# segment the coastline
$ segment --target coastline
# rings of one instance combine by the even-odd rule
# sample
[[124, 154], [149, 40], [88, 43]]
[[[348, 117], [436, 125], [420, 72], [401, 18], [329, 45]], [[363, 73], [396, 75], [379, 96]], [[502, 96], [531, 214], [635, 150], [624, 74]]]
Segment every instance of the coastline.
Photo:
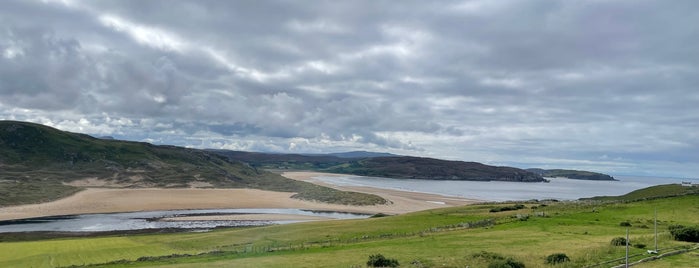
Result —
[[[290, 198], [295, 193], [266, 191], [254, 189], [222, 189], [188, 188], [167, 189], [159, 188], [123, 189], [113, 188], [88, 188], [71, 196], [50, 202], [6, 207], [0, 207], [0, 221], [50, 216], [103, 213], [166, 210], [193, 209], [256, 208], [289, 208], [373, 214], [379, 213], [390, 214], [400, 214], [429, 209], [463, 205], [479, 202], [478, 200], [450, 197], [432, 194], [382, 189], [367, 187], [336, 186], [313, 180], [314, 176], [346, 176], [346, 175], [312, 172], [286, 172], [281, 175], [291, 179], [304, 181], [345, 191], [353, 191], [378, 195], [390, 201], [390, 205], [352, 206], [324, 203]], [[270, 214], [269, 218], [278, 217]], [[265, 217], [258, 218], [266, 221]]]

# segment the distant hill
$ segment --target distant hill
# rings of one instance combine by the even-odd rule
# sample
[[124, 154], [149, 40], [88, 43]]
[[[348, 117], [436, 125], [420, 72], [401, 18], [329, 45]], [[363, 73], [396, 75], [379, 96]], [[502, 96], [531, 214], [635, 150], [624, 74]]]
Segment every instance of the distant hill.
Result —
[[364, 158], [383, 157], [391, 157], [398, 156], [393, 154], [387, 153], [369, 152], [367, 151], [354, 151], [350, 152], [332, 153], [331, 153], [327, 155], [343, 158]]
[[218, 150], [216, 152], [232, 159], [248, 163], [252, 166], [273, 169], [302, 169], [355, 175], [397, 178], [443, 180], [500, 181], [541, 182], [545, 181], [540, 175], [521, 169], [509, 167], [497, 167], [474, 162], [451, 161], [428, 158], [401, 156], [390, 156], [359, 158], [343, 158], [332, 155], [321, 155], [273, 154]]
[[369, 158], [352, 161], [346, 164], [329, 168], [328, 171], [338, 173], [395, 178], [417, 179], [440, 180], [460, 180], [483, 181], [506, 181], [529, 182], [541, 182], [545, 181], [542, 177], [534, 173], [521, 169], [510, 167], [491, 166], [475, 162], [451, 161], [429, 158], [402, 156], [397, 157], [389, 157]]
[[233, 160], [250, 164], [251, 166], [268, 169], [283, 169], [306, 170], [320, 170], [345, 163], [350, 160], [331, 155], [313, 155], [291, 154], [284, 154], [266, 153], [224, 150], [206, 150], [215, 153]]
[[158, 146], [146, 143], [94, 138], [88, 135], [62, 131], [38, 124], [12, 121], [0, 121], [0, 206], [17, 204], [43, 202], [66, 196], [79, 191], [80, 187], [70, 186], [71, 182], [90, 178], [113, 187], [167, 187], [172, 188], [198, 186], [220, 188], [250, 188], [297, 193], [297, 198], [339, 203], [349, 203], [372, 204], [386, 202], [378, 196], [343, 192], [328, 188], [288, 179], [272, 173], [257, 169], [247, 164], [207, 151], [171, 146]]
[[540, 175], [544, 177], [564, 177], [569, 179], [586, 180], [612, 181], [616, 181], [612, 176], [605, 174], [587, 171], [574, 170], [556, 169], [545, 169], [531, 168], [526, 170]]

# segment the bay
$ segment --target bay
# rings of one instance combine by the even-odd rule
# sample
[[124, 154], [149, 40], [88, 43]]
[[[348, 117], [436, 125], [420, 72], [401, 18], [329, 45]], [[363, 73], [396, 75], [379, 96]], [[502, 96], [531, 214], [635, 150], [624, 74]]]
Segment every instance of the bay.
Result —
[[614, 176], [619, 181], [601, 181], [577, 180], [562, 178], [546, 178], [551, 181], [547, 183], [504, 182], [500, 181], [455, 181], [383, 178], [377, 177], [349, 176], [317, 176], [312, 179], [339, 186], [365, 186], [386, 189], [436, 194], [448, 196], [462, 197], [487, 201], [517, 201], [539, 199], [573, 200], [586, 197], [623, 195], [632, 191], [656, 185], [677, 183], [681, 183], [683, 179], [674, 178], [623, 176]]

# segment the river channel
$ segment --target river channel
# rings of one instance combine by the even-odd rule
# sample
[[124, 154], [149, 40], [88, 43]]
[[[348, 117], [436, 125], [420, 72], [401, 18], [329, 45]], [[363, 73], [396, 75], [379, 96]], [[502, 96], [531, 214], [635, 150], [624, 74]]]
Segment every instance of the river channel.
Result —
[[285, 224], [305, 221], [309, 220], [162, 220], [166, 219], [175, 219], [182, 217], [236, 215], [267, 214], [295, 215], [316, 217], [320, 219], [351, 219], [366, 218], [371, 215], [338, 212], [306, 210], [296, 209], [209, 209], [207, 210], [178, 210], [97, 214], [89, 214], [58, 216], [5, 221], [0, 221], [0, 233], [21, 232], [97, 232], [157, 229], [181, 229], [204, 230], [220, 227], [232, 227], [259, 226], [275, 224]]

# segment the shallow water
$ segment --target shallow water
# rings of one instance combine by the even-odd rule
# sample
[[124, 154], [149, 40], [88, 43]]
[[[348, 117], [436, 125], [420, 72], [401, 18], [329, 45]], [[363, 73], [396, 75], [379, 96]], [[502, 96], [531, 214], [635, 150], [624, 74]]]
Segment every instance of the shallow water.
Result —
[[430, 193], [489, 201], [510, 201], [540, 199], [572, 200], [586, 197], [622, 195], [635, 190], [661, 184], [680, 183], [683, 179], [670, 178], [648, 177], [614, 176], [619, 181], [598, 181], [576, 180], [561, 178], [548, 178], [550, 183], [533, 183], [488, 181], [448, 181], [405, 179], [395, 179], [371, 177], [349, 176], [318, 176], [313, 179], [339, 186], [366, 186], [378, 188], [416, 192]]
[[[619, 181], [597, 181], [575, 180], [560, 178], [550, 178], [550, 183], [541, 183], [462, 181], [447, 181], [381, 178], [352, 176], [320, 176], [312, 178], [326, 183], [343, 186], [367, 186], [379, 188], [428, 193], [477, 199], [488, 201], [498, 201], [544, 199], [572, 200], [585, 197], [622, 195], [635, 190], [661, 184], [680, 183], [682, 179], [671, 178], [616, 176]], [[321, 216], [336, 219], [346, 219], [365, 218], [370, 215], [337, 212], [317, 211], [294, 209], [212, 209], [208, 210], [180, 210], [99, 214], [88, 214], [37, 218], [12, 221], [0, 221], [0, 233], [45, 231], [62, 232], [95, 232], [174, 228], [198, 230], [220, 227], [255, 226], [301, 222], [299, 221], [243, 221], [239, 220], [217, 221], [158, 221], [157, 219], [171, 217], [222, 214], [288, 214], [312, 216]]]
[[301, 221], [241, 221], [237, 220], [215, 221], [160, 221], [156, 219], [183, 216], [190, 216], [220, 214], [287, 214], [313, 216], [320, 216], [335, 219], [344, 219], [365, 218], [370, 215], [336, 212], [291, 209], [212, 209], [208, 210], [179, 210], [98, 214], [88, 214], [46, 217], [11, 221], [0, 221], [0, 233], [15, 232], [31, 232], [40, 231], [63, 232], [97, 232], [172, 228], [189, 229], [208, 229], [220, 227], [260, 226], [264, 225], [292, 223]]

